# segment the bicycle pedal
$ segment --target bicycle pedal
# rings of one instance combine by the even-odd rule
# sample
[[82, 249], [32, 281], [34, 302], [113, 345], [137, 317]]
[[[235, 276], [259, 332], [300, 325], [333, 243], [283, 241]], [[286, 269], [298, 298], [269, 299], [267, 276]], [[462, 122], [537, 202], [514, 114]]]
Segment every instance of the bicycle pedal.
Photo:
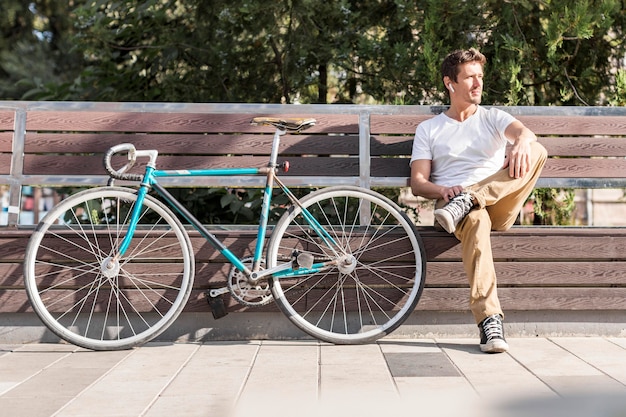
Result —
[[223, 298], [220, 295], [216, 296], [211, 296], [211, 290], [205, 291], [206, 299], [211, 309], [212, 314], [214, 319], [218, 319], [222, 318], [228, 314]]

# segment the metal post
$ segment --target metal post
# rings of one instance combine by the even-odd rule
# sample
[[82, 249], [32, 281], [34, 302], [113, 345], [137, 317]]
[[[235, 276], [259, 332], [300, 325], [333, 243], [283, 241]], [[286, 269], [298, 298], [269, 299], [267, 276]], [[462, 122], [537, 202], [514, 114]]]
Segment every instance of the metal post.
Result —
[[8, 226], [17, 226], [19, 222], [19, 218], [21, 207], [22, 185], [23, 172], [25, 139], [26, 121], [26, 110], [22, 108], [15, 110], [14, 132], [13, 136], [11, 165], [10, 174], [10, 189], [8, 213]]
[[[366, 111], [359, 112], [359, 180], [360, 186], [369, 189], [371, 184], [371, 162], [370, 139], [370, 113]], [[369, 224], [371, 219], [371, 208], [368, 204], [360, 210], [360, 221], [362, 225]]]

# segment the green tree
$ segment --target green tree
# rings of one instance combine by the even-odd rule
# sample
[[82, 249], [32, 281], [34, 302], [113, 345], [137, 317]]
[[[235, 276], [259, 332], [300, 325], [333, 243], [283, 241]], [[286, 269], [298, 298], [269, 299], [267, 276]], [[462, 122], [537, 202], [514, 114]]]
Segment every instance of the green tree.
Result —
[[624, 68], [626, 13], [621, 0], [465, 0], [341, 0], [330, 2], [307, 0], [280, 0], [272, 3], [249, 0], [72, 0], [41, 0], [30, 2], [6, 0], [2, 21], [4, 43], [0, 43], [0, 68], [4, 75], [0, 90], [1, 98], [110, 101], [372, 103], [439, 104], [447, 99], [438, 73], [442, 57], [455, 48], [479, 47], [489, 58], [484, 103], [516, 105], [597, 105], [622, 103], [619, 70]]
[[[65, 97], [55, 94], [65, 86], [69, 86], [82, 69], [81, 55], [72, 53], [71, 39], [73, 34], [73, 25], [70, 10], [76, 6], [77, 1], [57, 0], [40, 0], [31, 2], [20, 0], [3, 0], [3, 11], [0, 15], [0, 30], [3, 34], [0, 38], [0, 99], [27, 99], [34, 96], [40, 99], [64, 99]], [[53, 95], [48, 95], [49, 91], [54, 91]]]

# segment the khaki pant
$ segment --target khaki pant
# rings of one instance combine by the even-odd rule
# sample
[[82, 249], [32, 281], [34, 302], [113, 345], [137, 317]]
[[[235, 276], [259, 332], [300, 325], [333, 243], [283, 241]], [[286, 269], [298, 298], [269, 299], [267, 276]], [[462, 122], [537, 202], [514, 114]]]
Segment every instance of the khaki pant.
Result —
[[[514, 223], [525, 201], [532, 191], [547, 158], [547, 152], [543, 146], [537, 142], [533, 142], [531, 153], [532, 166], [529, 172], [521, 178], [514, 179], [509, 176], [508, 169], [504, 169], [466, 189], [474, 196], [475, 206], [456, 228], [455, 235], [461, 242], [464, 268], [468, 278], [470, 287], [470, 308], [478, 325], [484, 318], [495, 314], [503, 314], [497, 294], [497, 282], [492, 253], [491, 242], [491, 230], [504, 231], [509, 229]], [[437, 200], [437, 207], [445, 206], [445, 201]]]

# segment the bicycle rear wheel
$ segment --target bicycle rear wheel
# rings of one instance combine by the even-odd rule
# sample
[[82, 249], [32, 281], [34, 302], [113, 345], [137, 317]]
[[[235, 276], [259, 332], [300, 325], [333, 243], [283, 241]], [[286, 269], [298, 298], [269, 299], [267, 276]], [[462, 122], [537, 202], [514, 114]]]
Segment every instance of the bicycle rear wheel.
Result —
[[[297, 327], [315, 338], [337, 344], [354, 344], [371, 342], [390, 333], [403, 323], [417, 305], [423, 289], [426, 269], [426, 261], [421, 240], [413, 224], [398, 206], [385, 197], [373, 191], [356, 187], [338, 186], [311, 193], [300, 201], [302, 208], [295, 205], [284, 214], [273, 231], [268, 245], [267, 258], [269, 268], [290, 260], [296, 252], [312, 255], [315, 263], [329, 262], [344, 257], [344, 264], [301, 276], [286, 278], [274, 277], [270, 279], [272, 293], [278, 306]], [[314, 218], [335, 243], [331, 248], [313, 229], [303, 214], [303, 209]]]
[[117, 259], [120, 244], [127, 232], [131, 212], [137, 198], [136, 190], [117, 187], [102, 187], [81, 192], [63, 201], [51, 210], [38, 225], [27, 246], [24, 267], [25, 286], [33, 309], [48, 328], [59, 337], [78, 346], [95, 350], [114, 350], [130, 348], [152, 339], [165, 330], [177, 317], [188, 300], [192, 286], [194, 271], [194, 259], [189, 238], [181, 223], [165, 205], [147, 195], [141, 210], [140, 220], [130, 245], [123, 258]]

